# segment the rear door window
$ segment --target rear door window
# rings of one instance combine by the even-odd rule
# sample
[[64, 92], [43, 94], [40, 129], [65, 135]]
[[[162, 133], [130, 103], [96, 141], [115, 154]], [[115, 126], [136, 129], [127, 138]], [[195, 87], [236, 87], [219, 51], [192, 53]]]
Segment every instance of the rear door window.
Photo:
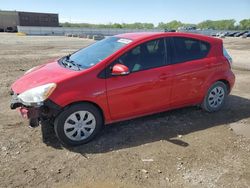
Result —
[[173, 42], [175, 51], [174, 56], [173, 63], [180, 63], [193, 60], [200, 59], [201, 59], [207, 56], [208, 52], [209, 54], [210, 47], [209, 43], [199, 40], [190, 38], [182, 37], [173, 37]]
[[225, 48], [224, 46], [223, 49], [223, 53], [224, 57], [226, 57], [231, 66], [232, 62], [232, 58], [231, 57]]

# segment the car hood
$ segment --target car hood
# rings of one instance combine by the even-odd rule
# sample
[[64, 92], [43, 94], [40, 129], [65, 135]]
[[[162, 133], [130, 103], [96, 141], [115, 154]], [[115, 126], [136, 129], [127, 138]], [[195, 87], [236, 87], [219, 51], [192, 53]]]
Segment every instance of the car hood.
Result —
[[76, 71], [65, 68], [60, 65], [59, 65], [57, 61], [53, 61], [53, 62], [40, 66], [32, 71], [26, 74], [25, 74], [13, 83], [11, 87], [14, 92], [18, 94], [19, 94], [29, 89], [39, 86], [49, 83], [58, 83], [64, 80], [77, 74], [79, 74], [79, 71]]

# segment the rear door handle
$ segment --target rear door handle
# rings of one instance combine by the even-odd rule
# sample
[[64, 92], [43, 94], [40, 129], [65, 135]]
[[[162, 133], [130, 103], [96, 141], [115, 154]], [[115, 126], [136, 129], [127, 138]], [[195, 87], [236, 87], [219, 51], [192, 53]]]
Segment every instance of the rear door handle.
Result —
[[169, 76], [167, 74], [163, 74], [159, 76], [159, 79], [162, 80], [166, 80]]
[[205, 67], [208, 68], [212, 67], [212, 65], [210, 64], [206, 64]]

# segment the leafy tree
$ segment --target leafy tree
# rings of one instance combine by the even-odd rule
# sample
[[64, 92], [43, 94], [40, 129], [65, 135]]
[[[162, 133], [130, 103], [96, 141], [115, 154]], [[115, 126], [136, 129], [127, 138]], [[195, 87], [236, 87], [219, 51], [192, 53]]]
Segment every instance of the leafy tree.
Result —
[[158, 24], [158, 28], [165, 29], [178, 29], [178, 28], [183, 26], [186, 25], [181, 22], [176, 20], [166, 23], [161, 22]]
[[71, 23], [67, 22], [59, 24], [63, 27], [74, 27], [95, 28], [118, 28], [139, 29], [151, 29], [155, 28], [166, 29], [177, 29], [180, 27], [196, 26], [198, 28], [205, 29], [212, 28], [210, 29], [227, 30], [239, 30], [237, 29], [246, 30], [250, 30], [250, 19], [244, 19], [240, 21], [238, 25], [235, 25], [236, 21], [233, 19], [229, 19], [225, 20], [219, 20], [215, 21], [211, 20], [208, 20], [201, 22], [196, 25], [195, 24], [183, 23], [179, 21], [175, 20], [166, 23], [162, 22], [160, 22], [156, 28], [153, 23], [143, 23], [139, 22], [131, 23], [117, 23], [99, 24], [79, 23]]
[[235, 22], [237, 22], [233, 19], [228, 19], [230, 20], [219, 20], [215, 21], [209, 20], [204, 21], [198, 24], [198, 27], [203, 29], [212, 28], [210, 29], [226, 30], [231, 30], [235, 29]]
[[250, 19], [244, 19], [240, 21], [239, 28], [243, 30], [250, 30]]
[[112, 27], [115, 28], [122, 28], [122, 25], [118, 23], [114, 23]]
[[179, 21], [175, 20], [167, 23], [160, 22], [158, 25], [158, 28], [165, 29], [170, 29], [168, 30], [175, 29], [175, 30], [181, 27], [196, 26], [195, 24], [183, 23]]

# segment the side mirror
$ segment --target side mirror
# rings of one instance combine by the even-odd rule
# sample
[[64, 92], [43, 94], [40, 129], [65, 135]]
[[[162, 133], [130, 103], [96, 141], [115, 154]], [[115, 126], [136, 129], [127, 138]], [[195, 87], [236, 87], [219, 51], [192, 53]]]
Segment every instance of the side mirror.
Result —
[[129, 68], [126, 66], [122, 64], [118, 64], [120, 63], [116, 64], [115, 64], [112, 69], [112, 73], [110, 73], [114, 76], [120, 76], [127, 75], [131, 72], [129, 72]]

